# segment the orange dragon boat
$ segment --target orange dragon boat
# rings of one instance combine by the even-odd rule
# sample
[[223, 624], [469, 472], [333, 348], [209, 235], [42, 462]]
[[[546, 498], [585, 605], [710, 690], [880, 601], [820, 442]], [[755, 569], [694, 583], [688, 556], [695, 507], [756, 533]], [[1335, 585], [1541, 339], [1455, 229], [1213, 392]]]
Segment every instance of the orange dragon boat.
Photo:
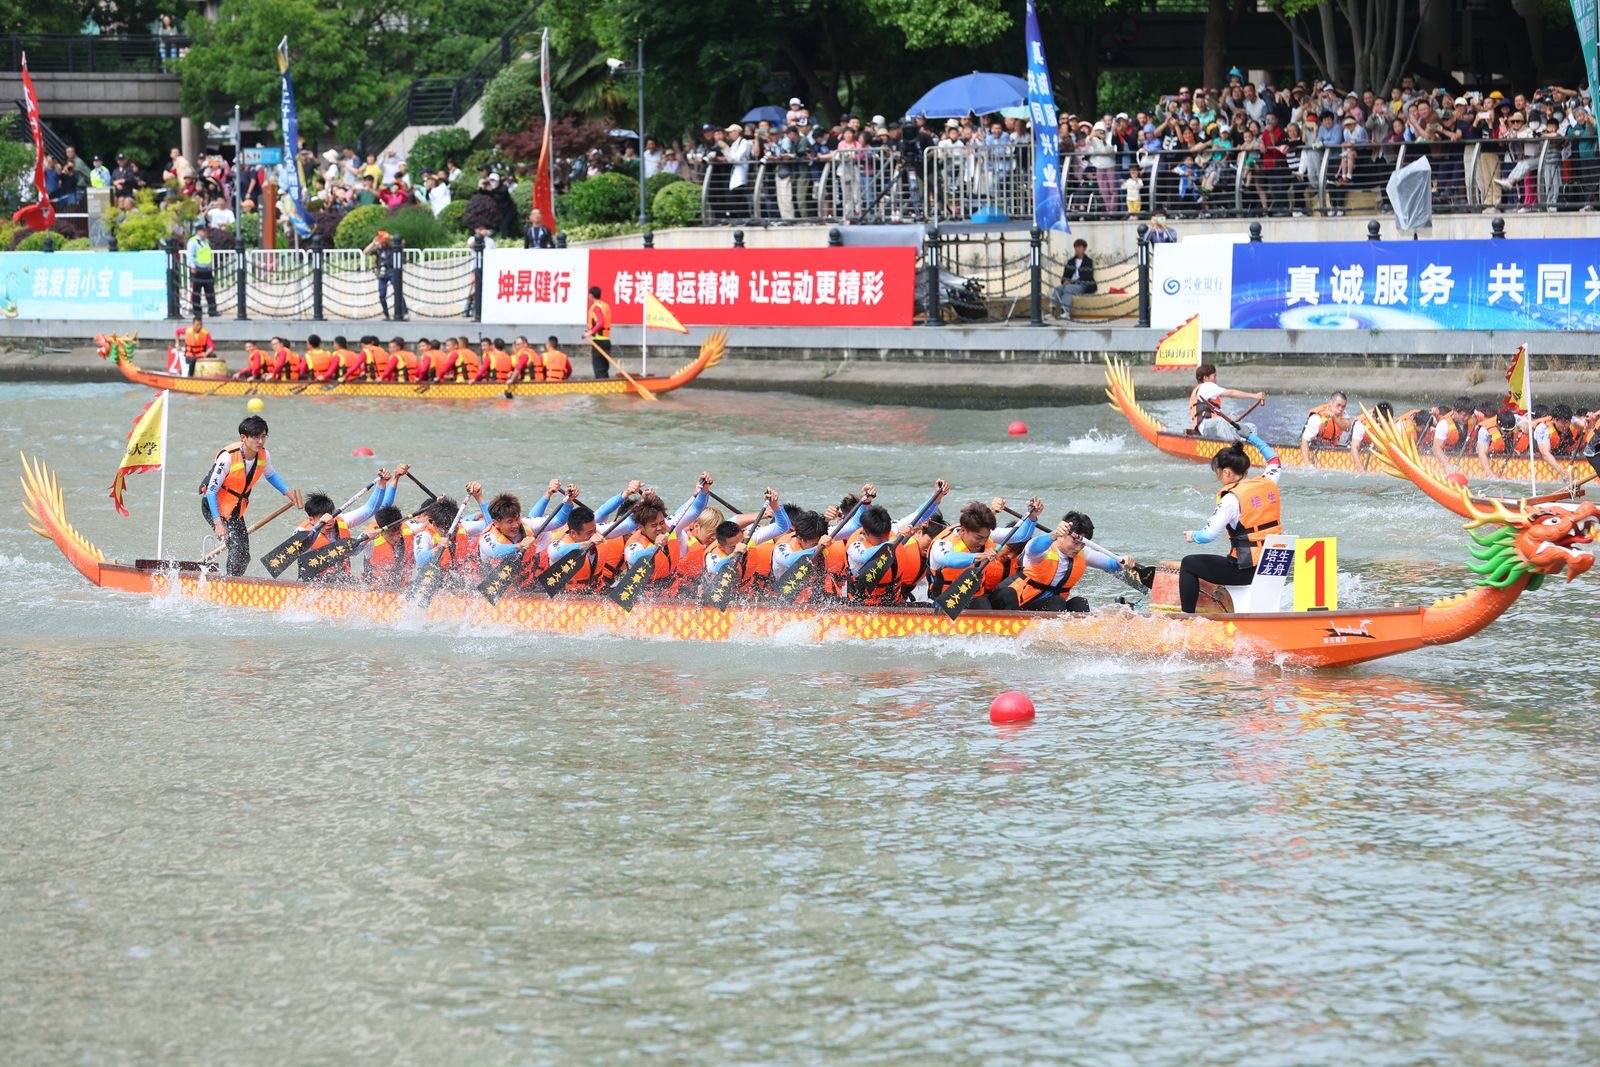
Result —
[[[1162, 452], [1186, 460], [1205, 463], [1230, 442], [1169, 430], [1138, 403], [1130, 365], [1109, 358], [1106, 373], [1107, 384], [1106, 393], [1110, 406], [1121, 412], [1138, 434]], [[1278, 458], [1285, 468], [1311, 468], [1357, 474], [1393, 473], [1384, 470], [1382, 464], [1353, 456], [1347, 447], [1311, 447], [1308, 464], [1298, 441], [1287, 444], [1274, 444]], [[1531, 465], [1538, 480], [1549, 483], [1570, 484], [1577, 468], [1576, 462], [1553, 465], [1541, 458], [1530, 461], [1526, 456], [1491, 456], [1489, 461], [1494, 477], [1501, 480], [1529, 482]], [[1432, 455], [1420, 455], [1418, 461], [1428, 473], [1442, 478], [1451, 472]], [[1265, 459], [1253, 445], [1241, 443], [1255, 465], [1264, 465]], [[1477, 456], [1462, 457], [1463, 463], [1476, 465]]]
[[[1469, 568], [1478, 578], [1473, 589], [1427, 606], [1292, 613], [1280, 612], [1190, 615], [1160, 609], [1144, 614], [1118, 604], [1083, 615], [969, 610], [953, 620], [930, 605], [881, 608], [843, 604], [775, 607], [755, 602], [720, 610], [692, 603], [642, 601], [629, 613], [604, 596], [504, 597], [493, 606], [471, 593], [442, 592], [425, 608], [409, 602], [404, 593], [352, 585], [313, 584], [248, 577], [220, 577], [189, 565], [112, 563], [69, 523], [58, 480], [43, 464], [23, 457], [24, 504], [33, 531], [54, 542], [70, 564], [94, 585], [123, 593], [182, 597], [218, 605], [383, 624], [417, 621], [458, 625], [467, 620], [538, 633], [704, 641], [803, 637], [814, 641], [960, 637], [1010, 638], [1061, 647], [1146, 656], [1178, 655], [1204, 660], [1239, 659], [1332, 669], [1471, 637], [1504, 613], [1524, 590], [1536, 588], [1545, 576], [1564, 570], [1569, 580], [1588, 569], [1594, 558], [1578, 547], [1593, 541], [1600, 513], [1591, 502], [1554, 509], [1472, 511], [1472, 526], [1498, 524], [1493, 534], [1476, 535]], [[1165, 564], [1156, 589], [1172, 588], [1173, 564]]]
[[[127, 381], [158, 390], [169, 390], [181, 394], [221, 397], [354, 397], [441, 400], [473, 400], [580, 395], [613, 395], [638, 394], [633, 384], [621, 377], [597, 380], [570, 379], [558, 382], [423, 382], [419, 383], [358, 381], [319, 382], [303, 381], [259, 381], [226, 377], [189, 377], [139, 368], [133, 361], [131, 338], [102, 338], [102, 354], [112, 359]], [[715, 331], [703, 342], [696, 358], [670, 376], [635, 377], [636, 381], [654, 394], [668, 392], [687, 385], [725, 356], [727, 331]]]

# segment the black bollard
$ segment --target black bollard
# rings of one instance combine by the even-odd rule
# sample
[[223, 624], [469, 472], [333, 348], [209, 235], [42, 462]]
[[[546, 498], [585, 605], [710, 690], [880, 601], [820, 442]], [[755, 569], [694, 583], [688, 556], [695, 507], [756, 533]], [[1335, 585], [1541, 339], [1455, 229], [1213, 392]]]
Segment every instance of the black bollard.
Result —
[[391, 306], [394, 321], [405, 321], [407, 317], [404, 290], [404, 239], [397, 235], [390, 238], [393, 253], [392, 264]]
[[1035, 225], [1030, 232], [1030, 325], [1043, 326], [1042, 265], [1043, 230]]
[[828, 245], [831, 247], [839, 247], [843, 245], [842, 233], [839, 228], [835, 226], [828, 229]]
[[311, 241], [311, 255], [313, 278], [313, 320], [321, 322], [324, 318], [324, 240], [321, 234], [313, 234]]
[[1148, 239], [1149, 227], [1141, 222], [1138, 228], [1137, 250], [1138, 260], [1137, 270], [1138, 290], [1138, 326], [1148, 328], [1151, 322], [1152, 246]]
[[176, 238], [169, 237], [161, 240], [161, 246], [168, 254], [167, 272], [168, 319], [181, 319], [180, 284], [180, 244]]
[[242, 245], [236, 249], [235, 258], [236, 319], [242, 321], [248, 319], [247, 308], [247, 277], [248, 265], [247, 254]]
[[924, 264], [927, 293], [925, 308], [925, 324], [929, 326], [942, 326], [940, 267], [941, 245], [938, 225], [930, 225], [926, 231], [926, 239], [924, 243]]
[[1262, 225], [1258, 222], [1253, 222], [1248, 225], [1249, 239], [1250, 243], [1260, 243], [1262, 240]]
[[1501, 217], [1497, 216], [1491, 220], [1491, 238], [1496, 239], [1504, 239], [1506, 235], [1505, 230], [1505, 220]]
[[735, 229], [732, 236], [733, 247], [738, 248], [745, 248], [745, 235], [743, 229]]
[[1375, 219], [1369, 221], [1367, 225], [1367, 238], [1371, 241], [1377, 241], [1381, 239], [1381, 227], [1379, 222]]
[[473, 284], [471, 304], [471, 320], [482, 322], [485, 241], [481, 234], [473, 237], [469, 243], [473, 253]]

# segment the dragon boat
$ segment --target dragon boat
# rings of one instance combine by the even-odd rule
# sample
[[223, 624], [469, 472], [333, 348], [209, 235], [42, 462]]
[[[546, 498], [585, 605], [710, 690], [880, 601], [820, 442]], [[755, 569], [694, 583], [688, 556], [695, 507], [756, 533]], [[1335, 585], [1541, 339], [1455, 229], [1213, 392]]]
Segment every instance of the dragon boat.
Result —
[[[289, 397], [354, 397], [432, 400], [473, 400], [580, 395], [636, 395], [638, 391], [630, 381], [619, 377], [597, 380], [570, 379], [558, 382], [397, 382], [349, 381], [324, 382], [275, 380], [261, 381], [228, 377], [190, 377], [140, 368], [132, 359], [133, 338], [99, 338], [102, 357], [110, 358], [128, 381], [154, 389], [199, 396], [284, 398]], [[727, 331], [715, 331], [702, 343], [697, 357], [670, 376], [635, 376], [635, 380], [656, 395], [684, 387], [722, 360], [726, 351]]]
[[629, 612], [598, 595], [506, 596], [492, 606], [472, 592], [441, 592], [424, 608], [410, 602], [404, 593], [352, 584], [314, 584], [249, 577], [221, 577], [193, 566], [159, 562], [113, 563], [70, 524], [58, 480], [42, 463], [24, 456], [22, 484], [31, 529], [53, 542], [74, 568], [95, 586], [124, 593], [183, 598], [219, 605], [367, 623], [429, 622], [454, 626], [471, 621], [536, 633], [708, 641], [751, 639], [870, 640], [939, 637], [1007, 638], [1066, 648], [1136, 655], [1255, 661], [1325, 668], [1342, 667], [1470, 637], [1494, 621], [1527, 589], [1537, 588], [1545, 576], [1564, 570], [1569, 581], [1589, 568], [1594, 558], [1580, 547], [1591, 542], [1600, 523], [1600, 510], [1588, 502], [1553, 508], [1479, 510], [1470, 500], [1460, 501], [1471, 526], [1498, 525], [1491, 534], [1475, 534], [1470, 569], [1478, 578], [1473, 589], [1426, 606], [1291, 613], [1273, 612], [1184, 615], [1171, 609], [1177, 565], [1162, 563], [1152, 599], [1169, 603], [1145, 613], [1118, 603], [1086, 614], [1062, 615], [998, 611], [966, 611], [953, 620], [929, 604], [879, 607], [834, 603], [801, 606], [743, 603], [724, 611], [694, 603], [641, 601]]
[[[1229, 442], [1168, 429], [1138, 403], [1130, 365], [1108, 358], [1106, 394], [1110, 405], [1121, 413], [1139, 435], [1162, 452], [1185, 460], [1206, 463]], [[1375, 474], [1392, 473], [1366, 456], [1354, 457], [1348, 447], [1313, 446], [1309, 451], [1309, 464], [1298, 442], [1272, 445], [1284, 468], [1311, 468], [1355, 474]], [[1529, 482], [1531, 472], [1540, 481], [1570, 485], [1579, 461], [1552, 464], [1541, 458], [1518, 456], [1490, 456], [1489, 463], [1494, 479]], [[1418, 461], [1430, 476], [1444, 477], [1451, 472], [1433, 455], [1421, 454]], [[1240, 442], [1255, 465], [1264, 465], [1265, 459], [1254, 446]], [[1463, 464], [1477, 465], [1478, 459], [1475, 455], [1460, 457]]]

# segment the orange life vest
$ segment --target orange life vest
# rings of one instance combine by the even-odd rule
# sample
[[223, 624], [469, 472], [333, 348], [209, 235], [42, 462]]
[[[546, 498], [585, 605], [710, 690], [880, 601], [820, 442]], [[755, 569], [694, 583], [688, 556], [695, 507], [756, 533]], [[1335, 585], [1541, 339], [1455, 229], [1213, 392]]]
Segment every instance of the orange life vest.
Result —
[[543, 370], [543, 376], [550, 381], [562, 381], [570, 377], [572, 365], [570, 360], [565, 353], [557, 349], [549, 349], [542, 353], [540, 360]]
[[[311, 542], [307, 547], [307, 551], [313, 551], [339, 540], [344, 540], [350, 536], [349, 528], [342, 516], [336, 517], [332, 525], [334, 531], [330, 534], [330, 524], [325, 523], [320, 526]], [[308, 520], [301, 523], [298, 529], [303, 530], [311, 530], [311, 522]]]
[[1440, 418], [1434, 429], [1433, 443], [1440, 445], [1445, 449], [1452, 449], [1459, 445], [1462, 439], [1462, 433], [1453, 416], [1447, 415]]
[[612, 312], [609, 304], [602, 299], [590, 298], [587, 328], [588, 335], [596, 340], [608, 340], [612, 323]]
[[[665, 584], [674, 578], [673, 554], [675, 534], [669, 534], [668, 543], [656, 551], [653, 557], [652, 567], [646, 580], [649, 585]], [[626, 541], [624, 548], [624, 569], [627, 549], [635, 546], [648, 548], [653, 546], [653, 540], [645, 537], [642, 532], [636, 531]]]
[[693, 535], [686, 535], [687, 539], [683, 553], [673, 562], [673, 578], [669, 594], [676, 595], [681, 591], [700, 582], [703, 576], [707, 546]]
[[481, 365], [480, 357], [471, 347], [462, 346], [457, 348], [457, 355], [459, 376], [469, 380], [476, 376]]
[[[985, 567], [981, 592], [987, 594], [995, 589], [1014, 572], [1015, 562], [1013, 558], [994, 560]], [[948, 567], [935, 571], [930, 566], [928, 580], [930, 597], [935, 597], [965, 571], [966, 567]], [[960, 526], [951, 526], [935, 538], [935, 544], [941, 541], [953, 545], [961, 537], [957, 551], [981, 552], [994, 550], [996, 546], [992, 538], [982, 547], [974, 549], [967, 545]], [[931, 560], [932, 545], [929, 554]]]
[[[253, 464], [243, 457], [241, 443], [234, 443], [219, 451], [213, 462], [225, 455], [229, 456], [229, 469], [217, 494], [219, 517], [226, 520], [245, 515], [251, 491], [270, 466], [266, 449], [262, 448]], [[210, 478], [210, 470], [200, 483], [199, 494], [205, 496]]]
[[365, 356], [347, 348], [338, 348], [333, 351], [333, 355], [338, 361], [340, 373], [344, 380], [354, 380], [362, 377], [365, 372], [366, 366]]
[[1238, 561], [1240, 552], [1246, 550], [1250, 552], [1252, 565], [1259, 562], [1262, 546], [1267, 536], [1281, 532], [1281, 501], [1277, 484], [1269, 478], [1257, 476], [1244, 478], [1231, 488], [1220, 491], [1217, 496], [1218, 502], [1231, 493], [1238, 500], [1240, 515], [1238, 522], [1226, 528], [1231, 546], [1229, 556]]
[[1310, 416], [1317, 416], [1323, 419], [1313, 440], [1322, 441], [1330, 444], [1337, 443], [1342, 431], [1341, 422], [1341, 416], [1336, 413], [1334, 402], [1327, 402], [1311, 409], [1306, 420], [1309, 426]]
[[377, 533], [369, 543], [369, 552], [367, 574], [369, 580], [396, 582], [403, 580], [410, 569], [414, 558], [413, 551], [414, 532], [403, 524], [397, 536], [382, 532]]
[[508, 353], [498, 348], [490, 348], [485, 357], [489, 364], [494, 380], [504, 382], [509, 380], [514, 363], [513, 357]]
[[541, 381], [545, 378], [543, 363], [537, 350], [525, 343], [514, 345], [511, 352], [513, 373], [520, 365], [523, 374], [528, 380]]
[[339, 371], [339, 362], [333, 354], [323, 348], [317, 347], [308, 350], [305, 355], [305, 359], [314, 380], [321, 381], [328, 381], [333, 379]]
[[247, 346], [246, 352], [247, 360], [246, 374], [251, 378], [259, 379], [267, 373], [270, 356], [258, 347], [252, 344]]
[[[851, 600], [873, 605], [902, 600], [907, 580], [914, 584], [921, 572], [921, 551], [914, 539], [908, 539], [904, 544], [897, 544], [892, 540], [881, 543], [889, 546], [890, 563], [876, 584], [870, 588], [864, 586], [860, 577], [853, 575], [848, 578], [846, 589]], [[858, 530], [848, 540], [852, 546], [864, 538], [863, 531]], [[869, 546], [871, 550], [866, 554], [869, 560], [879, 546]], [[848, 561], [849, 544], [846, 549]]]
[[1525, 455], [1529, 453], [1531, 445], [1531, 434], [1536, 427], [1543, 425], [1549, 428], [1549, 444], [1552, 454], [1558, 449], [1562, 438], [1560, 431], [1554, 427], [1552, 417], [1546, 416], [1532, 421], [1527, 428], [1518, 430], [1513, 449], [1514, 454]]
[[459, 349], [432, 349], [432, 364], [435, 380], [440, 382], [453, 380], [458, 366]]
[[185, 329], [183, 337], [188, 357], [192, 359], [201, 357], [213, 347], [213, 341], [209, 331], [202, 327], [197, 330], [192, 326]]
[[1086, 568], [1086, 558], [1081, 550], [1074, 556], [1065, 575], [1057, 582], [1057, 575], [1062, 557], [1059, 549], [1053, 543], [1045, 554], [1033, 564], [1024, 566], [1020, 576], [1012, 582], [1010, 587], [1016, 594], [1019, 606], [1024, 606], [1043, 595], [1054, 594], [1064, 599], [1082, 578]]

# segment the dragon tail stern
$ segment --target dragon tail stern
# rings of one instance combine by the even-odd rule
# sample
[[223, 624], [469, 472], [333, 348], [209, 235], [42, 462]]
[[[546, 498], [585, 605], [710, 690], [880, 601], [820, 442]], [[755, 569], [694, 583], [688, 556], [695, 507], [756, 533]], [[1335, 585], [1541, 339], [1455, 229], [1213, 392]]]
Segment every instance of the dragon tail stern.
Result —
[[64, 497], [56, 475], [42, 461], [30, 459], [26, 454], [21, 456], [23, 471], [21, 480], [24, 496], [24, 509], [30, 521], [30, 528], [39, 536], [52, 540], [77, 570], [97, 586], [101, 581], [101, 567], [105, 560], [104, 554], [69, 522], [66, 515]]
[[712, 332], [702, 344], [695, 360], [681, 368], [667, 379], [673, 389], [686, 384], [708, 369], [717, 365], [726, 355], [728, 331], [724, 329]]
[[1151, 415], [1138, 403], [1130, 365], [1113, 357], [1108, 357], [1106, 372], [1106, 394], [1110, 406], [1120, 411], [1138, 433], [1150, 443], [1155, 444], [1163, 428], [1161, 423]]

